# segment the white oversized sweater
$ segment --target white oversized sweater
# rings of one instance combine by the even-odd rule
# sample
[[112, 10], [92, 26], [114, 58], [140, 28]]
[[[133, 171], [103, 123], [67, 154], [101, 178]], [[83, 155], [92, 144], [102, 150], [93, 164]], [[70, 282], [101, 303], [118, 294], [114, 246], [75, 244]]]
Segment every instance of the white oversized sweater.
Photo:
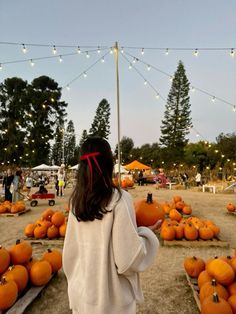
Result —
[[68, 291], [70, 308], [76, 313], [85, 314], [135, 314], [135, 303], [143, 300], [143, 296], [139, 279], [139, 273], [147, 269], [152, 263], [156, 255], [159, 243], [155, 235], [149, 228], [136, 226], [135, 212], [132, 199], [128, 192], [122, 191], [122, 198], [118, 200], [119, 193], [115, 190], [111, 201], [107, 208], [113, 212], [105, 214], [102, 220], [97, 220], [86, 222], [78, 222], [74, 215], [70, 211], [63, 251], [63, 267], [68, 283]]

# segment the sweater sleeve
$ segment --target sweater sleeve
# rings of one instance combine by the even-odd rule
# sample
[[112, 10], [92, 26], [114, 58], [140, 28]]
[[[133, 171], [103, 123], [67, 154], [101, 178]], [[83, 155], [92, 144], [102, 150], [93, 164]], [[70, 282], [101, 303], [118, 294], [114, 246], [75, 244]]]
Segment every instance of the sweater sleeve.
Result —
[[117, 268], [117, 273], [122, 274], [129, 275], [133, 272], [138, 272], [145, 271], [154, 261], [159, 245], [159, 241], [153, 232], [148, 227], [141, 227], [137, 228], [134, 208], [132, 199], [129, 194], [122, 192], [123, 196], [114, 210], [114, 218], [112, 236], [113, 252], [115, 261]]

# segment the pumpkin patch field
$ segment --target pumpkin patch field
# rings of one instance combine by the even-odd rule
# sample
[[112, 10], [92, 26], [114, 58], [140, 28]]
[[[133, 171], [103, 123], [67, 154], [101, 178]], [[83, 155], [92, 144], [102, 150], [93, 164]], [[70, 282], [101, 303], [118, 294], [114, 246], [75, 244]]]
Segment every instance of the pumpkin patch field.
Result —
[[[200, 258], [205, 261], [216, 257], [234, 255], [233, 249], [236, 248], [236, 215], [229, 215], [226, 208], [227, 204], [236, 204], [236, 196], [233, 194], [223, 194], [203, 193], [199, 191], [183, 190], [173, 190], [163, 189], [156, 190], [154, 186], [136, 186], [128, 192], [133, 196], [133, 201], [142, 207], [142, 201], [146, 202], [145, 206], [152, 206], [156, 204], [165, 204], [165, 210], [156, 212], [153, 217], [172, 219], [166, 213], [169, 209], [167, 204], [171, 204], [176, 196], [181, 196], [185, 203], [189, 205], [185, 210], [190, 213], [190, 206], [192, 211], [191, 215], [198, 218], [202, 221], [212, 221], [220, 230], [220, 238], [229, 243], [229, 247], [208, 246], [198, 247], [164, 246], [161, 243], [154, 264], [146, 271], [140, 275], [142, 288], [144, 293], [144, 302], [137, 305], [137, 314], [195, 314], [200, 313], [187, 279], [184, 265], [184, 261], [187, 256]], [[54, 313], [67, 314], [71, 313], [69, 306], [67, 294], [67, 283], [62, 269], [51, 280], [36, 299], [32, 302], [24, 312], [26, 314], [36, 314], [41, 313], [48, 314]], [[31, 224], [41, 225], [40, 220], [42, 215], [46, 215], [47, 206], [43, 203], [35, 207], [23, 215], [15, 217], [0, 217], [0, 244], [5, 248], [10, 248], [18, 238], [22, 240], [26, 238], [25, 232], [34, 230], [35, 226]], [[55, 238], [51, 247], [45, 240], [45, 244], [32, 244], [33, 256], [38, 260], [49, 249], [61, 251], [61, 246], [57, 245]], [[48, 218], [50, 222], [49, 237], [58, 237], [60, 233], [59, 230], [64, 221], [57, 222], [63, 215], [57, 214], [52, 221]], [[54, 212], [65, 212], [65, 207], [72, 189], [65, 189], [65, 198], [57, 198], [55, 206], [52, 208]], [[176, 226], [181, 221], [177, 212], [172, 211], [170, 216], [180, 219]], [[204, 226], [202, 232], [205, 236], [211, 232]], [[152, 215], [149, 217], [144, 217], [148, 223], [149, 219], [153, 219]], [[143, 219], [142, 214], [139, 217], [139, 225]], [[194, 223], [200, 223], [195, 218]]]

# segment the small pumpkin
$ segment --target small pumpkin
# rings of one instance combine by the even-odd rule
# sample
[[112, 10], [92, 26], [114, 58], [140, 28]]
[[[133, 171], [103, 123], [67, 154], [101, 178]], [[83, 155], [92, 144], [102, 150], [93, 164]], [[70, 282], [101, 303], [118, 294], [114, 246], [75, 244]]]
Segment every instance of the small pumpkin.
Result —
[[178, 225], [174, 225], [175, 234], [175, 238], [178, 240], [182, 239], [184, 235], [184, 226], [180, 224], [176, 224]]
[[215, 279], [211, 279], [213, 280], [211, 282], [207, 282], [201, 287], [199, 296], [200, 300], [200, 302], [204, 302], [202, 301], [209, 296], [210, 296], [215, 292], [217, 292], [218, 296], [226, 300], [228, 299], [229, 295], [225, 287], [222, 285], [218, 283], [217, 283]]
[[228, 203], [226, 207], [229, 212], [233, 212], [236, 211], [236, 206], [234, 204], [230, 203]]
[[55, 212], [50, 208], [47, 209], [43, 212], [41, 216], [42, 220], [46, 220], [50, 221], [51, 219], [51, 218]]
[[48, 249], [43, 255], [43, 260], [45, 260], [49, 262], [52, 268], [52, 272], [54, 273], [60, 270], [62, 266], [62, 255], [60, 251], [53, 249], [55, 250]]
[[1, 311], [9, 309], [15, 302], [17, 298], [18, 294], [18, 290], [17, 285], [14, 280], [8, 280], [4, 277], [2, 277], [0, 281], [0, 309]]
[[145, 200], [143, 199], [135, 202], [136, 217], [137, 225], [140, 226], [149, 226], [155, 224], [158, 220], [162, 220], [163, 221], [165, 217], [165, 213], [163, 209], [160, 207], [156, 201], [153, 201], [151, 192], [147, 194], [147, 199]]
[[198, 231], [192, 223], [189, 223], [185, 225], [184, 230], [184, 235], [187, 240], [191, 240], [192, 241], [197, 239], [198, 237]]
[[181, 218], [182, 220], [182, 215], [180, 214], [178, 210], [174, 209], [171, 209], [169, 213], [169, 216], [171, 220], [175, 220], [179, 222], [180, 222]]
[[14, 266], [10, 266], [6, 272], [2, 275], [7, 279], [5, 280], [12, 280], [16, 282], [18, 288], [18, 292], [22, 292], [26, 287], [28, 283], [28, 278], [29, 278], [27, 269], [22, 265], [12, 265]]
[[227, 301], [222, 298], [220, 298], [216, 292], [210, 296], [204, 299], [204, 300], [201, 305], [201, 314], [213, 314], [211, 313], [218, 314], [223, 314], [221, 313], [228, 314], [233, 314], [231, 307]]
[[49, 262], [45, 260], [40, 260], [42, 261], [38, 261], [33, 264], [30, 270], [30, 279], [32, 284], [36, 286], [41, 286], [46, 284], [50, 280], [52, 272], [52, 268]]
[[10, 253], [4, 248], [0, 245], [0, 274], [4, 272], [8, 267], [10, 263]]
[[41, 239], [46, 237], [47, 233], [47, 227], [40, 224], [39, 224], [35, 227], [34, 232], [34, 237], [37, 239]]
[[58, 228], [54, 225], [50, 226], [47, 230], [47, 236], [49, 239], [53, 239], [58, 237], [59, 233], [59, 232]]
[[67, 225], [65, 222], [64, 224], [59, 227], [59, 233], [61, 237], [65, 237]]
[[206, 270], [202, 271], [199, 275], [197, 281], [198, 279], [198, 286], [200, 290], [201, 288], [204, 284], [204, 283], [208, 282], [212, 282], [210, 281], [214, 278], [212, 276], [211, 277]]
[[231, 307], [233, 311], [233, 314], [235, 314], [236, 312], [236, 295], [231, 295], [228, 300], [227, 300]]
[[32, 223], [31, 223], [27, 225], [26, 226], [24, 230], [24, 234], [28, 237], [34, 237], [34, 230], [36, 226], [36, 224]]
[[32, 247], [27, 241], [23, 241], [17, 240], [15, 245], [12, 246], [9, 250], [10, 255], [12, 264], [16, 265], [17, 264], [21, 264], [21, 265], [25, 263], [31, 258], [32, 254]]
[[227, 289], [230, 295], [236, 295], [236, 281], [234, 282], [227, 287]]
[[214, 237], [214, 233], [213, 233], [212, 229], [207, 226], [202, 226], [204, 227], [200, 227], [198, 231], [199, 231], [199, 237], [203, 240], [209, 240], [213, 238]]
[[191, 206], [185, 205], [182, 210], [182, 213], [186, 215], [190, 215], [192, 213], [192, 209]]
[[65, 217], [63, 213], [59, 211], [58, 211], [54, 213], [51, 219], [52, 224], [53, 224], [58, 227], [59, 227], [64, 223], [65, 219]]
[[211, 261], [207, 265], [206, 269], [210, 275], [214, 277], [217, 281], [218, 282], [223, 285], [229, 285], [234, 281], [235, 275], [233, 268], [226, 262], [220, 259], [215, 259]]
[[174, 203], [176, 203], [182, 201], [182, 197], [178, 195], [177, 195], [173, 197]]
[[161, 230], [160, 235], [163, 239], [167, 241], [171, 241], [175, 239], [175, 230], [173, 225], [169, 224], [166, 225], [161, 228]]
[[184, 267], [188, 275], [193, 278], [197, 278], [201, 272], [205, 270], [205, 263], [203, 259], [193, 256], [194, 257], [187, 256], [189, 257], [185, 257], [184, 262]]

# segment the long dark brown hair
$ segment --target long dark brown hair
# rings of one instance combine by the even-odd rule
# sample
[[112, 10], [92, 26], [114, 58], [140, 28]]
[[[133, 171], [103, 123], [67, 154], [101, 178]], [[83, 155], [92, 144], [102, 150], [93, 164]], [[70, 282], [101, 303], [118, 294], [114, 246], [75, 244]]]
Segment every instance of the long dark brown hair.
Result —
[[[92, 221], [95, 219], [102, 219], [104, 215], [109, 212], [106, 208], [111, 200], [114, 189], [117, 189], [120, 195], [121, 195], [120, 189], [115, 186], [112, 181], [113, 163], [112, 151], [109, 144], [105, 139], [98, 137], [89, 137], [82, 145], [80, 153], [80, 158], [81, 158], [77, 175], [76, 185], [70, 198], [70, 202], [72, 207], [72, 211], [78, 221]], [[92, 153], [98, 153], [95, 158], [91, 157], [83, 159], [82, 157]], [[88, 166], [90, 161], [92, 169]], [[97, 167], [96, 160], [99, 165]]]

